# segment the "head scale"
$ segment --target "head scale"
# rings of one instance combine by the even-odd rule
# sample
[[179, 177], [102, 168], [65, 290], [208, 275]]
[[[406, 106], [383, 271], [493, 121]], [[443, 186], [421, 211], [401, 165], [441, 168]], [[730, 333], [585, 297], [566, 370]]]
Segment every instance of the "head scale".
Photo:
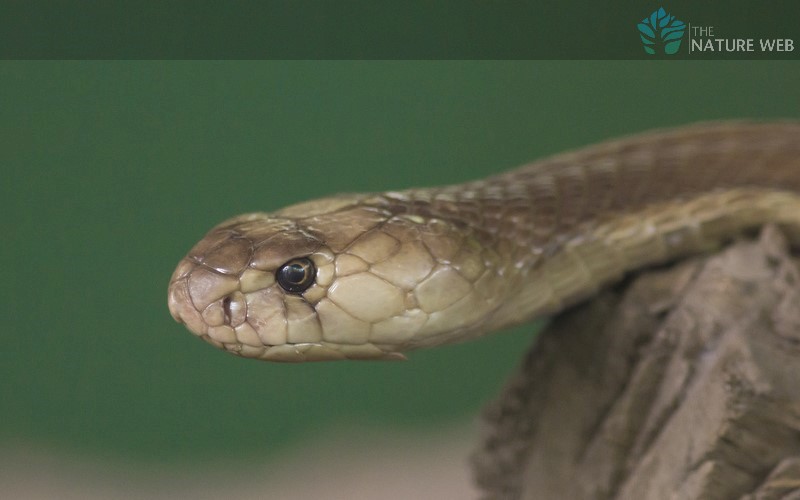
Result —
[[402, 214], [380, 203], [384, 198], [356, 202], [331, 198], [297, 205], [272, 214], [257, 213], [240, 216], [220, 224], [205, 236], [178, 265], [169, 285], [169, 307], [173, 317], [207, 342], [240, 356], [277, 361], [302, 361], [344, 359], [402, 359], [401, 350], [444, 342], [448, 336], [474, 326], [493, 304], [495, 297], [475, 294], [473, 285], [490, 271], [479, 247], [464, 237], [465, 231], [437, 218]]

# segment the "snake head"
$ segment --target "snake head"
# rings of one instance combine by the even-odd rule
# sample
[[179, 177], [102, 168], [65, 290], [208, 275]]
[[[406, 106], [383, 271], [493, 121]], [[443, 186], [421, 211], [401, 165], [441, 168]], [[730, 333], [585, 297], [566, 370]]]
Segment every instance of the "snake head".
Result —
[[244, 357], [290, 362], [343, 359], [404, 359], [401, 351], [446, 341], [449, 334], [460, 332], [483, 316], [497, 298], [491, 287], [483, 287], [489, 294], [475, 294], [475, 282], [494, 274], [486, 267], [490, 259], [458, 229], [438, 219], [397, 213], [379, 198], [372, 200], [330, 198], [292, 206], [278, 212], [246, 214], [222, 223], [206, 235], [180, 263], [171, 278], [168, 305], [174, 318], [202, 339], [222, 349]]
[[292, 362], [343, 359], [405, 359], [401, 353], [431, 318], [420, 299], [435, 308], [441, 299], [428, 292], [451, 273], [449, 265], [438, 265], [422, 235], [431, 232], [431, 224], [421, 224], [421, 219], [398, 216], [385, 209], [360, 203], [345, 204], [337, 198], [295, 205], [274, 214], [256, 213], [239, 216], [214, 227], [181, 261], [170, 280], [168, 304], [173, 317], [206, 342], [240, 356], [267, 360]]
[[205, 236], [178, 265], [171, 279], [168, 300], [170, 312], [177, 321], [185, 324], [193, 333], [214, 346], [240, 356], [275, 361], [293, 362], [344, 359], [380, 359], [403, 358], [399, 354], [379, 349], [358, 334], [356, 322], [346, 323], [350, 317], [340, 310], [335, 310], [327, 296], [336, 277], [335, 258], [322, 233], [301, 226], [292, 218], [257, 213], [240, 216], [220, 224]]

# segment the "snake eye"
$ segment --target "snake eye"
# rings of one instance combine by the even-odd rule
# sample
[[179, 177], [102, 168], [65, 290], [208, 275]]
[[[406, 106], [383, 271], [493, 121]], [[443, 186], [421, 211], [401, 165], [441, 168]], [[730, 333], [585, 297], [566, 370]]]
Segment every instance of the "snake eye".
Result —
[[276, 272], [276, 279], [279, 285], [286, 291], [292, 293], [301, 293], [310, 287], [314, 282], [316, 274], [316, 269], [312, 261], [307, 258], [298, 258], [289, 261], [281, 266]]

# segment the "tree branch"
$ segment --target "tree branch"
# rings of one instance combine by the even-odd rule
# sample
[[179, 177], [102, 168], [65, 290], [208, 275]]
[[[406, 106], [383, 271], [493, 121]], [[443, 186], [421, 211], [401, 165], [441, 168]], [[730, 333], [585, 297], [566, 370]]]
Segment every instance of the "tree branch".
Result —
[[541, 336], [496, 401], [487, 407], [484, 414], [485, 431], [481, 447], [473, 457], [474, 474], [486, 498], [569, 499], [744, 499], [800, 498], [800, 273], [778, 228], [766, 227], [757, 241], [741, 241], [713, 256], [685, 261], [668, 268], [648, 271], [559, 316]]

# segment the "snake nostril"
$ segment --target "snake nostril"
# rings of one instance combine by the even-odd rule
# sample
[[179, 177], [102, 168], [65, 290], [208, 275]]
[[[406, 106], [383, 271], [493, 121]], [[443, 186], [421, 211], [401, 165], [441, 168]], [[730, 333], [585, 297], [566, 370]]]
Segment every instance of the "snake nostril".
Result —
[[231, 313], [231, 298], [232, 297], [228, 296], [223, 299], [222, 304], [224, 319], [224, 325], [230, 325], [232, 316]]

